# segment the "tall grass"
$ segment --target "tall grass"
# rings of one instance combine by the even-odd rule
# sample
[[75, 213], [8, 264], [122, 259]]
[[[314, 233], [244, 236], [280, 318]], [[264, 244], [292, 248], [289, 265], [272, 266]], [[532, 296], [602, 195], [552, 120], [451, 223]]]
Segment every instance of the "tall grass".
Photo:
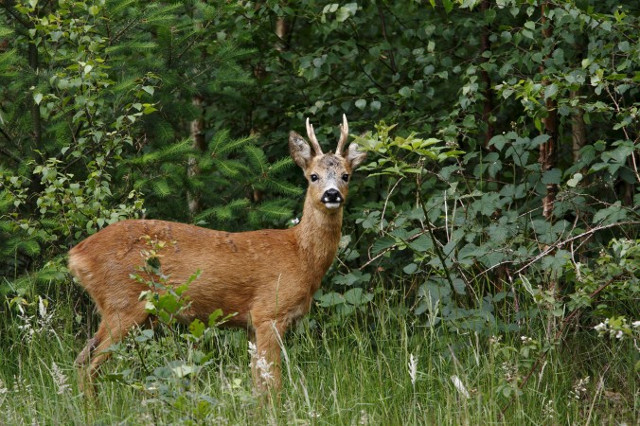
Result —
[[[555, 348], [544, 348], [544, 333], [532, 325], [517, 334], [481, 335], [428, 326], [427, 321], [405, 312], [391, 295], [381, 293], [366, 312], [342, 319], [320, 310], [297, 325], [285, 338], [283, 365], [283, 390], [279, 396], [268, 399], [253, 395], [246, 332], [218, 329], [210, 340], [194, 349], [211, 355], [211, 360], [200, 373], [166, 381], [171, 389], [164, 393], [145, 385], [145, 371], [190, 352], [184, 348], [176, 350], [174, 333], [160, 334], [145, 343], [142, 351], [148, 364], [143, 367], [133, 335], [104, 366], [94, 400], [79, 394], [73, 362], [86, 337], [85, 319], [76, 317], [73, 298], [32, 304], [19, 319], [13, 307], [0, 320], [0, 424], [148, 424], [152, 423], [265, 424], [590, 424], [636, 422], [640, 402], [637, 372], [632, 370], [635, 348], [624, 344], [612, 345], [589, 332], [574, 335]], [[536, 360], [541, 360], [538, 368], [531, 369]], [[519, 388], [530, 371], [532, 376]], [[544, 360], [539, 356], [548, 349]]]

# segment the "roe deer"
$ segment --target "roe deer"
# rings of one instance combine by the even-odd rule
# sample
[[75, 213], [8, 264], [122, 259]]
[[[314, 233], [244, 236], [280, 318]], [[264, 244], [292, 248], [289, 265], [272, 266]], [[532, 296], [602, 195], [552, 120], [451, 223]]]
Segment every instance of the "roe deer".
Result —
[[140, 299], [141, 292], [150, 288], [130, 277], [146, 262], [141, 255], [150, 237], [167, 243], [162, 256], [162, 272], [169, 277], [168, 285], [183, 284], [197, 269], [202, 272], [190, 285], [186, 293], [189, 303], [180, 320], [187, 322], [197, 318], [206, 323], [210, 313], [219, 308], [226, 314], [235, 314], [226, 324], [247, 329], [260, 357], [271, 365], [271, 380], [262, 379], [254, 358], [252, 365], [255, 386], [260, 390], [280, 388], [280, 338], [291, 323], [309, 311], [313, 295], [333, 260], [340, 240], [343, 209], [351, 173], [367, 156], [353, 143], [344, 151], [348, 136], [348, 122], [344, 115], [336, 153], [323, 153], [308, 118], [306, 124], [309, 143], [293, 130], [288, 137], [291, 157], [303, 170], [308, 182], [302, 218], [294, 228], [280, 230], [268, 229], [235, 233], [212, 230], [191, 225], [155, 220], [127, 220], [112, 224], [76, 245], [69, 253], [68, 268], [93, 299], [102, 318], [97, 331], [77, 357], [81, 385], [94, 377], [99, 366], [109, 355], [105, 350], [122, 339], [135, 326], [148, 322], [149, 313], [145, 309], [145, 301]]

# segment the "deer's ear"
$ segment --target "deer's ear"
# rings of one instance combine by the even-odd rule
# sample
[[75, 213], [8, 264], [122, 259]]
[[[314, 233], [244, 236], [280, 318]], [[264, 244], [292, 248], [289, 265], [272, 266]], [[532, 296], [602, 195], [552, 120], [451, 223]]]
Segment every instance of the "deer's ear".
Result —
[[366, 158], [367, 154], [359, 150], [357, 144], [353, 143], [349, 145], [347, 152], [346, 159], [350, 166], [352, 170], [356, 169]]
[[308, 143], [302, 136], [295, 132], [291, 131], [289, 137], [289, 147], [291, 156], [297, 165], [303, 169], [305, 169], [313, 157], [311, 149]]

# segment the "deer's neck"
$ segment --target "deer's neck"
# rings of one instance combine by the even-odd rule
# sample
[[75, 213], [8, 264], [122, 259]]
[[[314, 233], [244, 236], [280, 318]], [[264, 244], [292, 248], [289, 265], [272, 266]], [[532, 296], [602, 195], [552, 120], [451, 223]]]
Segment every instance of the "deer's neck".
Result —
[[315, 285], [319, 285], [319, 283], [333, 261], [336, 254], [341, 235], [342, 215], [343, 217], [342, 208], [335, 212], [329, 212], [319, 210], [312, 205], [312, 201], [308, 197], [306, 198], [302, 218], [300, 222], [294, 229], [301, 252], [302, 256], [302, 260], [305, 264]]

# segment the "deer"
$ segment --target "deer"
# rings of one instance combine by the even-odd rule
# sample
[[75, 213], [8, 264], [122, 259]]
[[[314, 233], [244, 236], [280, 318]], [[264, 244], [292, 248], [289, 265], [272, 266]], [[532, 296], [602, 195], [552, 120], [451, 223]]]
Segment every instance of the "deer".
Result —
[[341, 235], [344, 206], [352, 173], [367, 156], [354, 142], [344, 149], [350, 135], [347, 118], [343, 115], [336, 152], [323, 153], [312, 124], [306, 119], [307, 140], [294, 131], [290, 131], [288, 144], [291, 157], [303, 171], [308, 183], [301, 220], [295, 226], [285, 229], [266, 229], [233, 233], [168, 221], [145, 219], [130, 219], [111, 224], [80, 242], [69, 251], [68, 270], [93, 300], [101, 319], [97, 330], [76, 358], [80, 391], [93, 395], [93, 383], [101, 364], [110, 356], [109, 347], [120, 341], [135, 327], [154, 326], [140, 294], [150, 288], [133, 277], [144, 263], [142, 255], [150, 238], [170, 242], [163, 251], [161, 267], [170, 287], [184, 283], [198, 270], [199, 276], [190, 283], [185, 293], [189, 303], [179, 319], [186, 323], [198, 319], [206, 323], [210, 314], [219, 308], [229, 317], [225, 326], [245, 328], [258, 356], [270, 367], [269, 375], [261, 374], [254, 356], [251, 365], [254, 388], [260, 393], [281, 389], [281, 352], [282, 336], [291, 324], [308, 313], [315, 293], [336, 255]]

